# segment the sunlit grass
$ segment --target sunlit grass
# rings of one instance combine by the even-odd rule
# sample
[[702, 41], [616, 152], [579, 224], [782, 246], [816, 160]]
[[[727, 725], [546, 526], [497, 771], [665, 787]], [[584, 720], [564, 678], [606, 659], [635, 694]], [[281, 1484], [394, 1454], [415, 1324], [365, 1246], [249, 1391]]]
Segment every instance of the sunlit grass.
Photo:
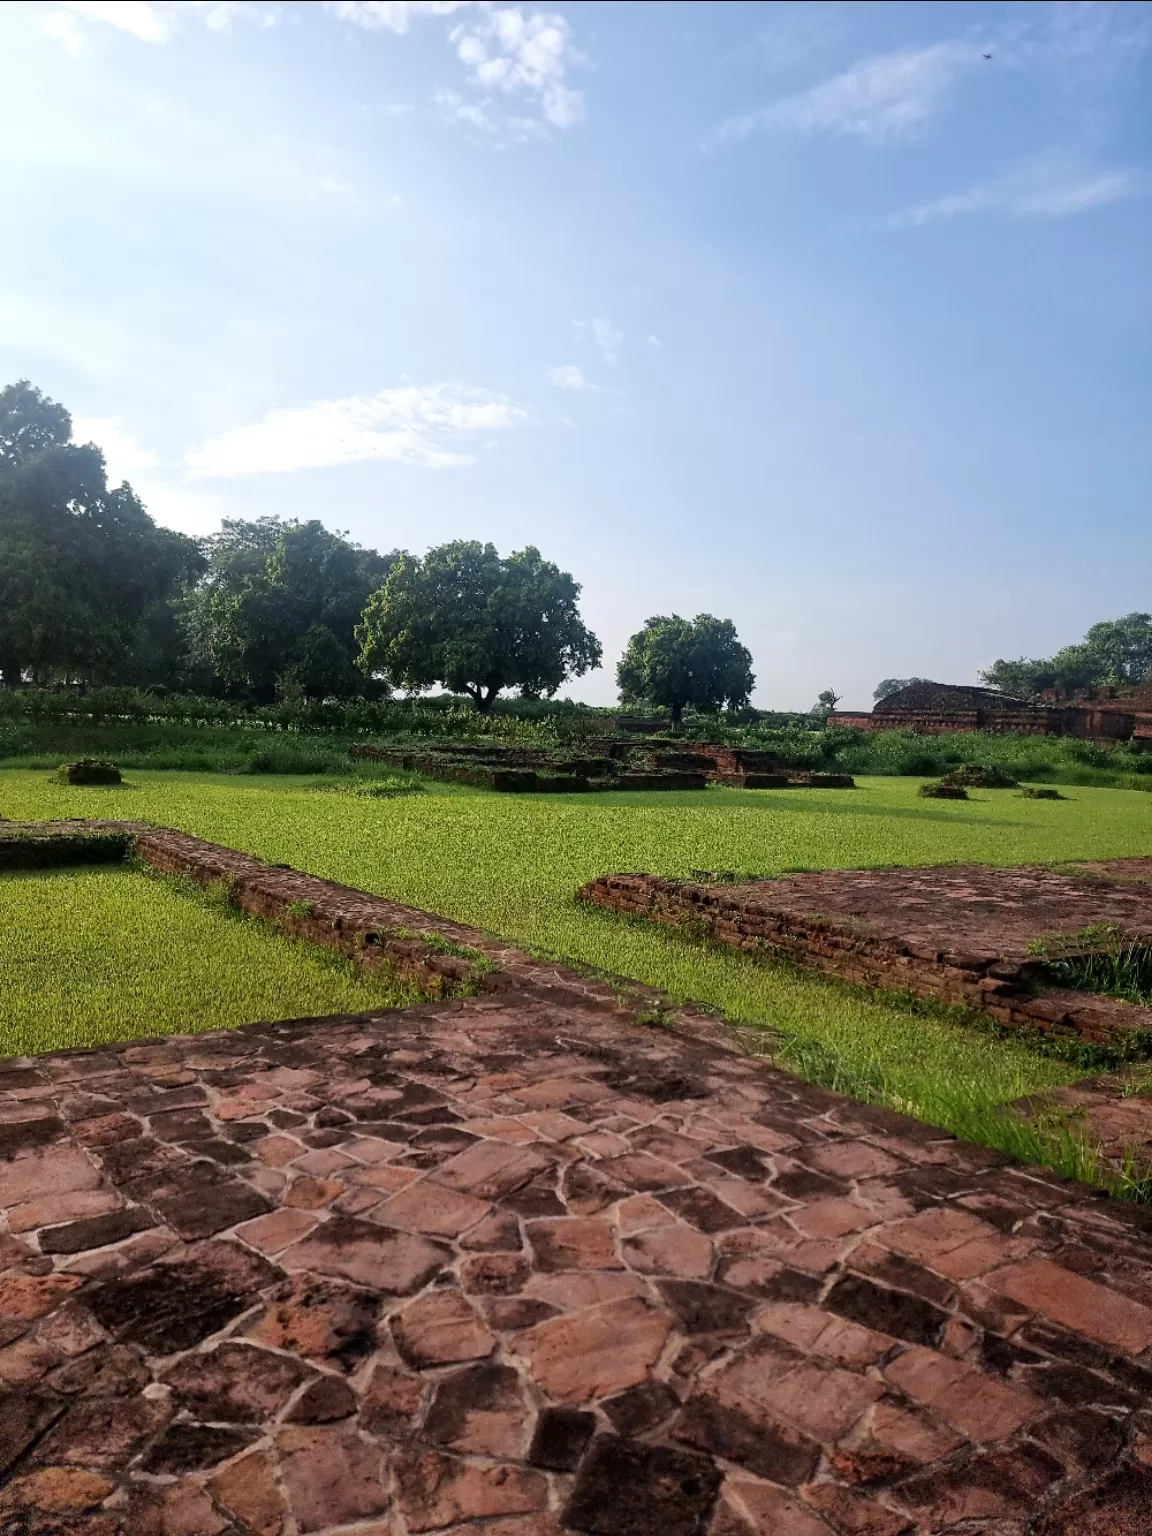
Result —
[[367, 976], [340, 957], [290, 938], [258, 922], [229, 917], [199, 897], [180, 893], [169, 883], [121, 867], [106, 867], [0, 874], [0, 1056], [26, 1054], [172, 1033], [220, 1028], [260, 1020], [366, 1011], [410, 1003], [414, 995], [385, 976]]

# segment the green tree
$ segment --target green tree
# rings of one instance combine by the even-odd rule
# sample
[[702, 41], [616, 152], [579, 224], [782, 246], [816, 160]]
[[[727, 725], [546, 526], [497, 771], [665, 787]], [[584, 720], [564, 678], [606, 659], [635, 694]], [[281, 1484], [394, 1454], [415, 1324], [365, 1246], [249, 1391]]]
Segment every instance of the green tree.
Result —
[[1144, 680], [1152, 671], [1152, 614], [1135, 612], [1117, 620], [1100, 622], [1091, 627], [1081, 642], [1063, 648], [1049, 659], [999, 659], [981, 675], [983, 682], [1009, 695], [1028, 698], [1050, 689], [1067, 696], [1096, 687], [1109, 685], [1124, 687]]
[[818, 714], [827, 715], [834, 711], [842, 696], [838, 695], [832, 688], [822, 690], [818, 697], [814, 712]]
[[184, 622], [194, 665], [228, 691], [266, 703], [280, 696], [349, 697], [366, 692], [366, 680], [354, 664], [357, 648], [355, 629], [370, 594], [381, 583], [397, 557], [362, 548], [314, 520], [301, 523], [266, 517], [251, 521], [224, 519], [219, 533], [203, 543], [208, 562], [205, 576], [184, 604]]
[[0, 390], [0, 677], [7, 686], [19, 686], [28, 672], [45, 681], [54, 678], [93, 682], [123, 680], [152, 613], [170, 598], [180, 580], [198, 568], [199, 556], [194, 543], [182, 535], [156, 526], [127, 482], [110, 489], [101, 452], [94, 444], [73, 444], [70, 413], [25, 380]]
[[417, 693], [437, 684], [470, 697], [478, 711], [486, 714], [501, 691], [514, 687], [527, 697], [553, 696], [567, 678], [581, 675], [600, 664], [601, 646], [578, 617], [579, 584], [531, 546], [502, 559], [492, 544], [459, 540], [433, 549], [421, 558], [404, 555], [368, 602], [357, 632], [361, 645], [359, 664], [367, 673], [382, 675], [392, 684]]
[[642, 629], [631, 637], [616, 672], [621, 702], [627, 705], [649, 704], [669, 708], [674, 726], [679, 726], [684, 709], [690, 705], [701, 712], [715, 712], [725, 706], [734, 709], [746, 707], [755, 681], [749, 651], [739, 642], [733, 622], [702, 613], [690, 622], [677, 615], [650, 617]]
[[873, 691], [873, 699], [878, 702], [889, 696], [910, 686], [928, 680], [918, 677], [913, 677], [904, 679], [890, 678], [882, 680]]

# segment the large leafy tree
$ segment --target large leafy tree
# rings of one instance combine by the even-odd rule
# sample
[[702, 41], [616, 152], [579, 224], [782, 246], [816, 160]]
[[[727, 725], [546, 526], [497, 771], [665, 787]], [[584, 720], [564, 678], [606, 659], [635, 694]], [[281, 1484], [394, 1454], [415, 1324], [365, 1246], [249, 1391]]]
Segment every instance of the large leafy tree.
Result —
[[982, 676], [983, 681], [1009, 695], [1028, 697], [1050, 689], [1068, 695], [1101, 685], [1126, 686], [1140, 682], [1152, 675], [1152, 614], [1135, 612], [1116, 620], [1100, 622], [1090, 627], [1081, 643], [1066, 646], [1049, 659], [997, 660]]
[[128, 483], [109, 488], [102, 454], [94, 444], [74, 444], [70, 413], [25, 380], [0, 390], [0, 680], [15, 687], [27, 676], [93, 681], [122, 680], [141, 644], [149, 617], [199, 565], [199, 555], [192, 540], [155, 525]]
[[686, 706], [705, 712], [746, 707], [755, 681], [749, 651], [739, 642], [733, 622], [702, 613], [689, 621], [677, 615], [649, 617], [642, 630], [633, 635], [617, 668], [617, 679], [623, 704], [650, 704], [669, 708], [674, 726], [679, 724]]
[[909, 678], [887, 678], [880, 681], [873, 692], [873, 699], [878, 702], [895, 693], [901, 691], [905, 688], [927, 680], [917, 677]]
[[392, 684], [418, 693], [436, 684], [469, 696], [479, 712], [487, 712], [501, 691], [515, 687], [524, 697], [552, 696], [568, 677], [581, 675], [600, 664], [601, 646], [581, 621], [578, 610], [579, 584], [531, 547], [503, 558], [490, 543], [456, 541], [430, 550], [423, 558], [404, 556], [368, 603], [357, 633], [361, 643], [360, 665], [369, 673], [383, 675]]
[[365, 693], [366, 679], [354, 664], [357, 651], [355, 628], [370, 594], [381, 584], [398, 555], [364, 549], [314, 520], [302, 523], [267, 517], [251, 521], [224, 519], [220, 533], [205, 541], [207, 573], [185, 604], [185, 624], [196, 665], [228, 690], [266, 703], [279, 696], [350, 697]]

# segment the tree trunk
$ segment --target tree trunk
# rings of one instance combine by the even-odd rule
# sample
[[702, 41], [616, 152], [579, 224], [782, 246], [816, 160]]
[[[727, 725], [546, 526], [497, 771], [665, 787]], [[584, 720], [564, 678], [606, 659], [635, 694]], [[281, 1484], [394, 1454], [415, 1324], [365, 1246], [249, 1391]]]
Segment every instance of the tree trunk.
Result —
[[674, 730], [679, 728], [681, 721], [684, 705], [682, 702], [674, 702], [671, 706], [671, 723]]
[[8, 688], [20, 688], [23, 684], [23, 669], [18, 658], [9, 653], [0, 656], [0, 684]]

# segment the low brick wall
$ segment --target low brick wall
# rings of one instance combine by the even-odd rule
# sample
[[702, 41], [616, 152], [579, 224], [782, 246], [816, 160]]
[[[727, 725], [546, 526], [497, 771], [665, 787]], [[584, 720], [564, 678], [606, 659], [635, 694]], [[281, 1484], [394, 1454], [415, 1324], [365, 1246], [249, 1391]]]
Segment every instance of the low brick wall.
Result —
[[238, 909], [275, 923], [290, 934], [339, 952], [370, 971], [386, 964], [428, 998], [503, 990], [504, 984], [497, 962], [483, 951], [484, 938], [474, 931], [449, 924], [410, 926], [425, 915], [369, 895], [286, 867], [271, 866], [254, 857], [186, 834], [166, 829], [138, 833], [131, 842], [134, 856], [155, 871], [184, 879], [204, 888], [226, 884]]
[[888, 988], [979, 1011], [1005, 1025], [1096, 1044], [1118, 1045], [1152, 1028], [1152, 1010], [1111, 998], [1068, 990], [1035, 990], [1043, 961], [997, 954], [943, 950], [868, 933], [863, 923], [796, 910], [795, 903], [773, 906], [770, 881], [760, 883], [751, 897], [747, 886], [736, 888], [670, 880], [655, 876], [621, 874], [602, 877], [580, 888], [578, 900], [699, 933], [731, 948], [778, 955], [854, 983]]

